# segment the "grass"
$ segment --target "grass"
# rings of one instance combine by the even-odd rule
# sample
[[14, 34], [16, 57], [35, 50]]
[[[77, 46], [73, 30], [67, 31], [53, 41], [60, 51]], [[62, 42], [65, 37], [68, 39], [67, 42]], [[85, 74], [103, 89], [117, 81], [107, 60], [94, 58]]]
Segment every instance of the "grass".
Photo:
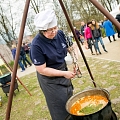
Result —
[[[44, 96], [40, 88], [37, 80], [36, 73], [32, 73], [32, 74], [21, 77], [20, 79], [27, 88], [32, 95], [32, 96], [29, 95], [21, 84], [18, 81], [19, 87], [19, 93], [16, 89], [16, 92], [15, 90], [16, 96], [13, 97], [10, 120], [50, 120], [50, 116], [47, 107]], [[90, 58], [87, 58], [88, 63], [95, 81], [97, 87], [104, 88], [108, 90], [110, 94], [110, 98], [112, 103], [112, 108], [116, 114], [119, 120], [120, 118], [120, 73], [120, 63], [107, 61]], [[74, 94], [90, 88], [94, 88], [94, 86], [91, 79], [83, 60], [80, 57], [79, 62], [80, 69], [82, 73], [82, 77], [80, 78], [76, 78], [72, 80], [74, 87]], [[2, 96], [2, 105], [0, 108], [0, 120], [4, 120], [6, 115], [6, 111], [8, 99], [5, 95], [1, 88], [0, 90], [0, 96]], [[69, 69], [72, 69], [72, 67], [73, 66], [69, 65]]]

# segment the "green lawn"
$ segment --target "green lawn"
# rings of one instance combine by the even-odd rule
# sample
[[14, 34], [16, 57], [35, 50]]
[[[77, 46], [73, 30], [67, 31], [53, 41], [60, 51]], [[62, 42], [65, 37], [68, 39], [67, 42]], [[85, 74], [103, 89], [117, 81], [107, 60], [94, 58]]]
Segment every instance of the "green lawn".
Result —
[[[15, 90], [16, 96], [13, 97], [13, 101], [12, 105], [11, 112], [10, 120], [50, 120], [50, 117], [49, 112], [47, 108], [44, 96], [41, 90], [37, 81], [36, 74], [37, 73], [32, 73], [32, 74], [25, 76], [21, 78], [20, 79], [27, 88], [32, 95], [32, 96], [29, 95], [21, 84], [18, 81], [19, 87], [19, 93], [16, 89], [16, 92]], [[88, 63], [95, 81], [97, 87], [104, 88], [108, 90], [110, 94], [110, 98], [112, 103], [112, 107], [118, 118], [120, 119], [120, 74], [120, 63], [107, 61], [97, 59], [87, 58]], [[74, 89], [74, 94], [75, 94], [89, 88], [94, 88], [94, 86], [90, 78], [89, 74], [85, 65], [82, 58], [81, 59], [80, 57], [79, 62], [80, 69], [82, 73], [82, 77], [80, 78], [76, 78], [71, 81], [73, 81]], [[0, 90], [0, 96], [2, 96], [2, 105], [0, 108], [0, 120], [4, 120], [5, 118], [8, 99], [2, 90], [2, 87]], [[71, 68], [72, 70], [72, 66], [68, 66], [70, 70]]]

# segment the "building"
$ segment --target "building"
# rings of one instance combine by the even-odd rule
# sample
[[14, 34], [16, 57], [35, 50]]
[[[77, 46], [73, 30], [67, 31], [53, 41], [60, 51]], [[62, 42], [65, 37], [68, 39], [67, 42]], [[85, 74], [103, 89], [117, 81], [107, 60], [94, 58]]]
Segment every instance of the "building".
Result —
[[[3, 56], [7, 63], [8, 63], [13, 60], [10, 48], [5, 44], [0, 44], [0, 54]], [[1, 57], [0, 56], [0, 58], [1, 58]]]

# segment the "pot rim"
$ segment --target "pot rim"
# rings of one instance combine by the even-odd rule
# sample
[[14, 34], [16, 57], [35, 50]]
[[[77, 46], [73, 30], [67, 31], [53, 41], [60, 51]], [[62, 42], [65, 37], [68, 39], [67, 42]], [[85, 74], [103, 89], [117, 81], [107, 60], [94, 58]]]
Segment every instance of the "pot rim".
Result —
[[77, 96], [81, 94], [95, 90], [102, 91], [107, 99], [108, 99], [108, 101], [106, 105], [106, 106], [105, 106], [101, 109], [93, 113], [86, 115], [85, 116], [86, 116], [97, 113], [98, 112], [104, 109], [109, 103], [111, 104], [109, 97], [110, 99], [109, 95], [110, 97], [110, 95], [108, 91], [104, 89], [98, 88], [92, 88], [94, 89], [85, 90], [81, 92], [76, 93], [76, 94], [69, 98], [67, 102], [66, 103], [66, 110], [67, 110], [69, 114], [76, 116], [82, 116], [84, 115], [75, 115], [69, 112], [71, 111], [69, 110], [68, 106], [71, 100], [75, 98]]
[[87, 92], [87, 91], [98, 90], [104, 91], [108, 96], [105, 95], [108, 100], [110, 100], [110, 96], [109, 92], [105, 89], [101, 88], [91, 88], [93, 89], [84, 90], [75, 94], [76, 95], [71, 96], [68, 100], [69, 100], [80, 94]]

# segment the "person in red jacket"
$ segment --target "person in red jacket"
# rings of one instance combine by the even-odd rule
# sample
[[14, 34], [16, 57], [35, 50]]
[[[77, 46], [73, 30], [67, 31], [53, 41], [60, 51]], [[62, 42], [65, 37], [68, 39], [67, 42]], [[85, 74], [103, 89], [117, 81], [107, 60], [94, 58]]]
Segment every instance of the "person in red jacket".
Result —
[[93, 52], [92, 45], [94, 45], [95, 51], [98, 56], [98, 54], [96, 48], [94, 39], [92, 33], [91, 28], [90, 28], [92, 24], [91, 22], [88, 22], [86, 27], [85, 30], [85, 34], [84, 32], [85, 38], [86, 39], [88, 44], [88, 48], [91, 50], [91, 54], [94, 55], [95, 55]]

